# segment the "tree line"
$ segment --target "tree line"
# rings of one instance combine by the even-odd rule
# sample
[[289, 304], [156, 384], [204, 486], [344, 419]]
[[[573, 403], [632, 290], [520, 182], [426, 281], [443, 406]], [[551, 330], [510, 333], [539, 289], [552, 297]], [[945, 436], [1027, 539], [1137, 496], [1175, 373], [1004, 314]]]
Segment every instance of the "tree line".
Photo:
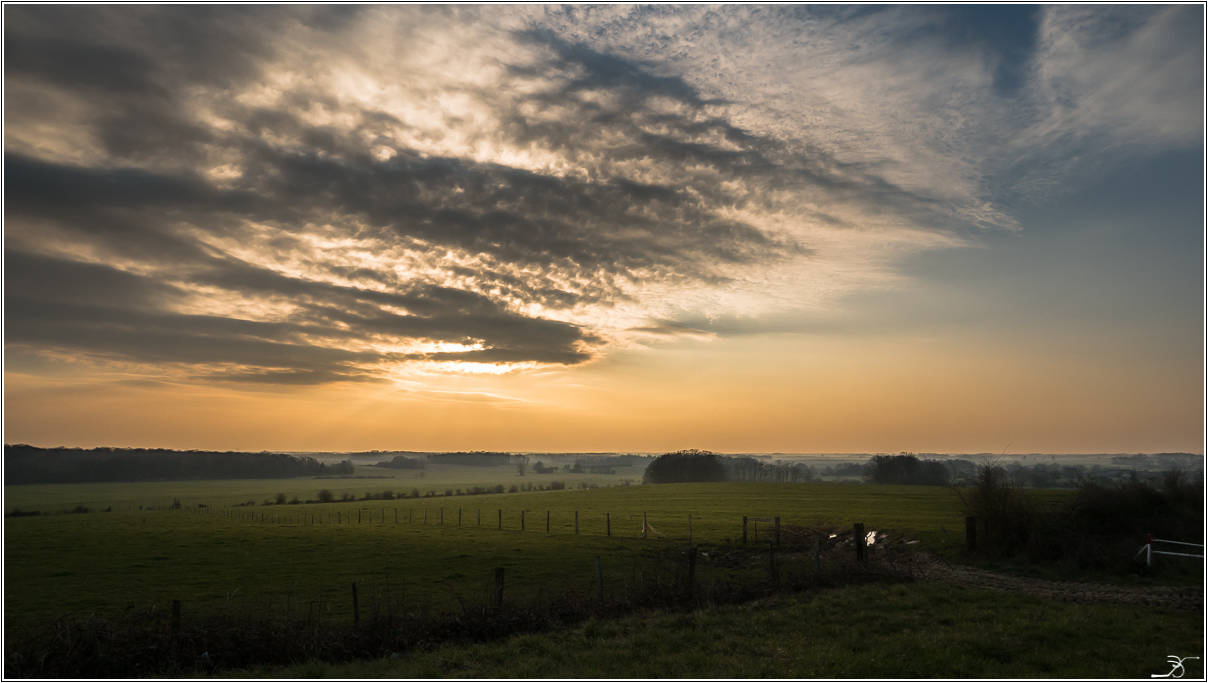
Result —
[[[643, 480], [647, 484], [699, 482], [810, 482], [819, 480], [818, 469], [799, 463], [794, 464], [782, 461], [768, 462], [745, 456], [728, 456], [692, 449], [666, 453], [659, 456], [646, 469]], [[896, 455], [878, 454], [861, 463], [849, 463], [825, 468], [823, 475], [860, 476], [864, 482], [872, 484], [944, 486], [955, 484], [964, 485], [975, 476], [979, 466], [970, 460], [953, 458], [925, 459], [912, 453], [903, 452]], [[1013, 462], [1000, 467], [1017, 485], [1032, 488], [1076, 488], [1088, 480], [1105, 481], [1123, 481], [1146, 480], [1161, 476], [1158, 472], [1123, 468], [1047, 463], [1029, 465]]]
[[313, 458], [267, 452], [253, 453], [247, 452], [125, 448], [102, 447], [89, 449], [69, 448], [41, 448], [24, 444], [6, 445], [4, 449], [4, 468], [5, 484], [121, 482], [172, 480], [285, 478], [312, 476], [348, 475], [353, 473], [353, 463], [349, 460], [334, 464], [322, 463]]

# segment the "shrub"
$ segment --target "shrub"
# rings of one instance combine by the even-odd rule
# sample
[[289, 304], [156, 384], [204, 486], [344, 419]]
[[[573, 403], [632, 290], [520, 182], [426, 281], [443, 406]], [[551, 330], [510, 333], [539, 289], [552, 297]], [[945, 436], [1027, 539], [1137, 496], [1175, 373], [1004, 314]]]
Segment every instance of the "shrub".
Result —
[[341, 501], [347, 502], [355, 499], [353, 495], [348, 492], [344, 492], [341, 497]]
[[334, 495], [330, 490], [326, 489], [322, 489], [318, 495], [319, 502], [324, 503], [330, 503], [334, 501]]
[[289, 502], [290, 505], [296, 505], [301, 503], [300, 499], [296, 496], [294, 496]]
[[558, 481], [552, 481], [549, 486], [550, 490], [564, 490], [566, 487], [565, 483]]
[[181, 509], [181, 502], [179, 498], [174, 498], [172, 503], [169, 509]]
[[275, 504], [282, 505], [286, 504], [286, 497], [284, 493], [278, 493], [275, 500]]
[[413, 498], [419, 498], [420, 496], [420, 491], [417, 489], [413, 489], [410, 495]]
[[382, 492], [381, 497], [384, 500], [392, 500], [395, 498], [395, 494], [391, 490], [387, 490]]
[[82, 505], [78, 505], [70, 512], [74, 514], [79, 514], [86, 513], [90, 512], [89, 508]]
[[994, 554], [1014, 555], [1023, 550], [1034, 536], [1038, 520], [1038, 508], [1034, 500], [1014, 482], [1007, 471], [996, 464], [985, 464], [978, 467], [973, 478], [966, 480], [967, 487], [956, 489], [968, 515], [977, 517], [983, 525], [984, 543], [979, 538], [979, 546]]
[[1042, 508], [1002, 467], [982, 464], [968, 481], [969, 487], [957, 490], [969, 514], [977, 517], [982, 523], [977, 552], [992, 556], [1023, 557], [1033, 562], [1058, 563], [1082, 569], [1111, 570], [1130, 573], [1134, 571], [1133, 558], [1147, 534], [1172, 540], [1194, 540], [1203, 536], [1203, 483], [1190, 480], [1182, 473], [1165, 473], [1159, 486], [1135, 477], [1122, 482], [1107, 482], [1088, 479], [1082, 481], [1072, 499], [1059, 507]]
[[508, 489], [509, 494], [510, 493], [515, 493], [519, 491], [518, 485], [512, 484]]

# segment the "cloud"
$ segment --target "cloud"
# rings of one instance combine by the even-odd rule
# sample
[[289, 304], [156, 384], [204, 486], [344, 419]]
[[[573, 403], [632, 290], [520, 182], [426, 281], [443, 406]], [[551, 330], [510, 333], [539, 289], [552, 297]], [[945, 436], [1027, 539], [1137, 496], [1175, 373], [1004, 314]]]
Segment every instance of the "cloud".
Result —
[[[295, 385], [381, 380], [442, 368], [516, 369], [585, 364], [622, 339], [702, 333], [684, 321], [730, 315], [752, 321], [894, 283], [901, 256], [936, 247], [960, 245], [979, 231], [1016, 228], [1004, 200], [1062, 180], [1061, 156], [1095, 138], [1158, 146], [1188, 144], [1192, 100], [1182, 93], [1196, 69], [1195, 41], [1181, 34], [1179, 9], [1129, 11], [1121, 24], [1090, 8], [1023, 13], [1005, 34], [976, 17], [934, 8], [548, 7], [85, 7], [20, 6], [6, 11], [6, 344], [26, 349], [123, 360], [200, 381]], [[1121, 46], [1136, 63], [1111, 62], [1159, 102], [1142, 106], [1109, 84], [1104, 59]]]

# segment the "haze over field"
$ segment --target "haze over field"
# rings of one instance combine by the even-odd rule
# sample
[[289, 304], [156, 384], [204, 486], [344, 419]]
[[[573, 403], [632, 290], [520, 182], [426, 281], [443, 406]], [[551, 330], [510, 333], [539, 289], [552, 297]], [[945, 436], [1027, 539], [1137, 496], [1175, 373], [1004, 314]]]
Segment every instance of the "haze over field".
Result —
[[1203, 6], [502, 6], [5, 6], [5, 443], [254, 450], [406, 450], [840, 452], [1146, 453], [1203, 450]]

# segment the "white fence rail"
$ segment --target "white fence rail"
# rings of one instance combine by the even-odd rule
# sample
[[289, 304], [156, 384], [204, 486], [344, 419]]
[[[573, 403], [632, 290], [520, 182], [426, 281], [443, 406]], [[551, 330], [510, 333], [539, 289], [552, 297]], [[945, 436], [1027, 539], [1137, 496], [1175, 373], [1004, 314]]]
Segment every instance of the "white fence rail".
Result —
[[[1135, 559], [1145, 552], [1147, 567], [1152, 567], [1153, 555], [1162, 555], [1197, 558], [1204, 559], [1203, 549], [1205, 548], [1205, 544], [1199, 544], [1168, 540], [1156, 539], [1149, 535], [1146, 543], [1133, 558]], [[1201, 554], [1195, 554], [1156, 550], [1153, 549], [1153, 543], [1161, 543], [1200, 548]]]

